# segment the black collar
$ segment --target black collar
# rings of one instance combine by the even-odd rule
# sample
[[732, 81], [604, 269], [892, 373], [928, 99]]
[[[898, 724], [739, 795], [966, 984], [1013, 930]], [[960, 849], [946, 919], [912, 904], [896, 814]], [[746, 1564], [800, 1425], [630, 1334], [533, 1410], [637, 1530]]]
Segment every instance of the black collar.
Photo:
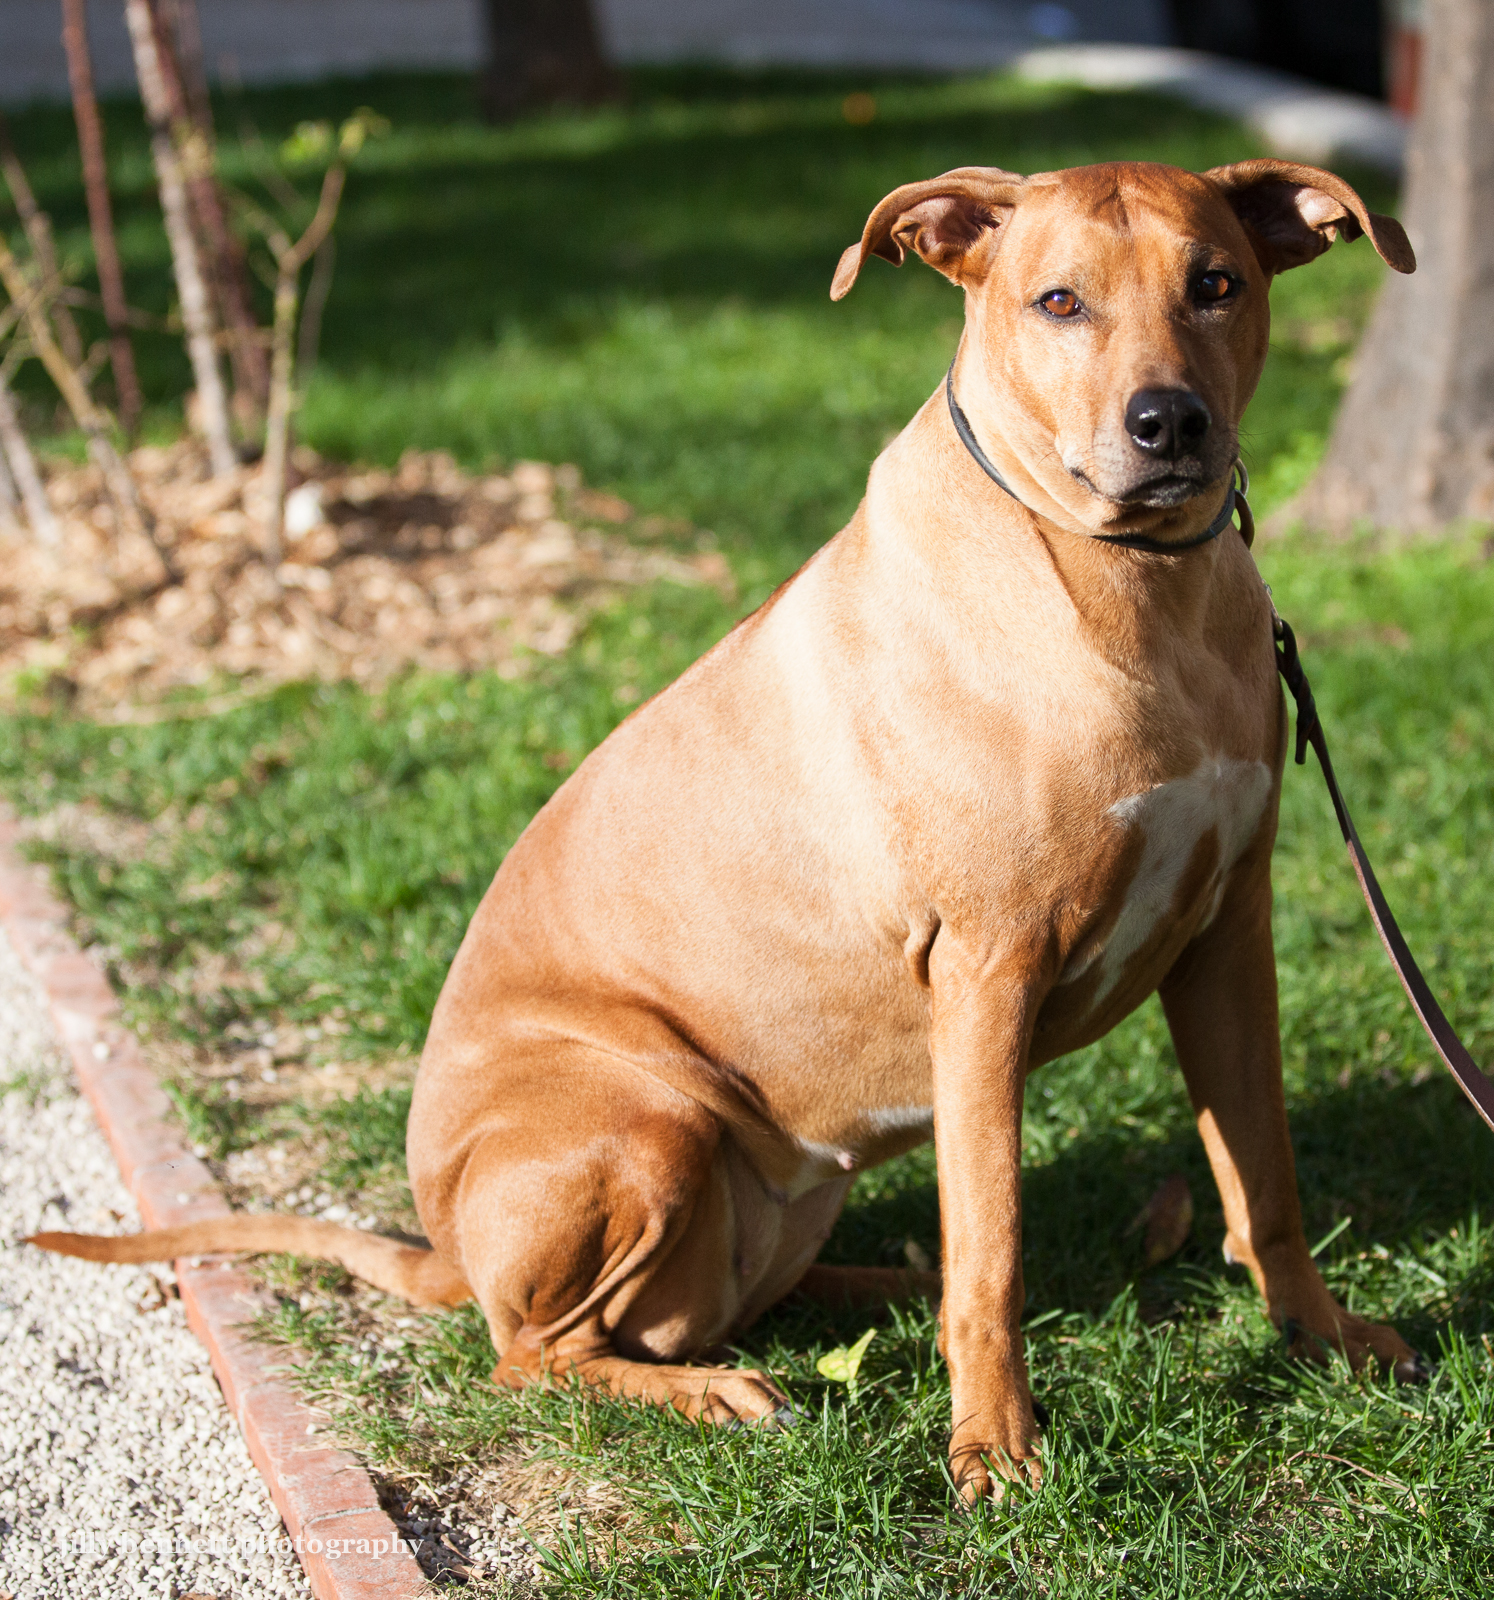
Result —
[[[1156, 554], [1173, 554], [1197, 547], [1218, 537], [1230, 523], [1236, 507], [1236, 493], [1232, 471], [1231, 484], [1221, 510], [1201, 533], [1189, 539], [1175, 542], [1160, 541], [1141, 534], [1091, 534], [1087, 536], [1103, 542]], [[946, 392], [951, 419], [959, 438], [980, 467], [1004, 492], [1019, 503], [1023, 504], [980, 445], [963, 410], [956, 399], [953, 388], [953, 362], [946, 377]]]

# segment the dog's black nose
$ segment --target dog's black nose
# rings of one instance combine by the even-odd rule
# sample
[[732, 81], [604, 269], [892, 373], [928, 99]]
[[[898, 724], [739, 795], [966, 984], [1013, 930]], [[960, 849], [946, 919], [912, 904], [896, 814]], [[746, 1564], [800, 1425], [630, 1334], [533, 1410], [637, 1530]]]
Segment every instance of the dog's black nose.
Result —
[[1125, 426], [1136, 446], [1150, 455], [1170, 459], [1197, 454], [1213, 422], [1208, 408], [1196, 393], [1182, 389], [1145, 389], [1132, 395], [1125, 414]]

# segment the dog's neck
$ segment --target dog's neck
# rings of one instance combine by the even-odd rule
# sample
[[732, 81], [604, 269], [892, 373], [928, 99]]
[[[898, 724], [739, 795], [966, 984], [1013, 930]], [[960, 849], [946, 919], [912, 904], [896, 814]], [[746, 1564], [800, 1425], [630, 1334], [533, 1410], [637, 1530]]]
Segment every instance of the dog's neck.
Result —
[[[1025, 500], [1030, 476], [1000, 434], [975, 420], [981, 442], [1013, 487], [1009, 495], [989, 478], [955, 433], [942, 383], [906, 428], [875, 463], [869, 485], [869, 509], [874, 539], [894, 538], [959, 612], [981, 612], [984, 594], [1004, 612], [1013, 591], [1071, 614], [1093, 649], [1122, 671], [1133, 672], [1159, 652], [1202, 641], [1209, 615], [1223, 538], [1174, 556], [1158, 557], [1101, 542], [1057, 506], [1049, 516]], [[927, 462], [939, 461], [938, 479], [947, 491], [936, 507], [929, 504]], [[1052, 502], [1034, 481], [1032, 499], [1042, 506]], [[1052, 623], [1051, 610], [1047, 621], [1033, 616], [1038, 631]]]

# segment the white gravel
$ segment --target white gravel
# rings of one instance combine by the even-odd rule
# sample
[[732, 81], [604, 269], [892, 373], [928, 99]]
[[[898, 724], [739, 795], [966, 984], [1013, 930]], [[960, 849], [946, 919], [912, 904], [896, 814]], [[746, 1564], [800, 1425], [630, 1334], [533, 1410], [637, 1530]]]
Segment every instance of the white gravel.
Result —
[[186, 1594], [271, 1600], [311, 1593], [294, 1553], [277, 1547], [285, 1532], [221, 1396], [206, 1353], [188, 1328], [165, 1269], [93, 1265], [17, 1245], [19, 1237], [50, 1227], [105, 1232], [140, 1226], [107, 1144], [64, 1067], [39, 991], [0, 932], [0, 1599], [173, 1600]]

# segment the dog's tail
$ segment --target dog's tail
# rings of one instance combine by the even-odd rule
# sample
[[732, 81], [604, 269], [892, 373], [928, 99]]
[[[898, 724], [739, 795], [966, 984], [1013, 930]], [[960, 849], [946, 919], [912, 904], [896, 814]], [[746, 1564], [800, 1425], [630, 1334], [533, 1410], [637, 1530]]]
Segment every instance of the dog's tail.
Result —
[[294, 1216], [237, 1214], [167, 1229], [123, 1236], [100, 1236], [61, 1232], [39, 1233], [24, 1241], [53, 1252], [98, 1262], [138, 1263], [225, 1252], [285, 1253], [338, 1262], [355, 1276], [380, 1289], [421, 1305], [458, 1305], [474, 1296], [460, 1274], [434, 1251], [332, 1223]]

